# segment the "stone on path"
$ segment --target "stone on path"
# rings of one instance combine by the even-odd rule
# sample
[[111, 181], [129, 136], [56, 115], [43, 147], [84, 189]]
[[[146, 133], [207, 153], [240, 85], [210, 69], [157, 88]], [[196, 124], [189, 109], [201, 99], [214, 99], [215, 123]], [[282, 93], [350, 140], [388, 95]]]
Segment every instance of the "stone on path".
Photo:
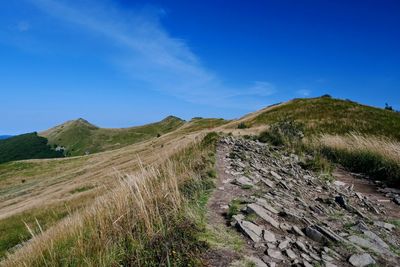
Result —
[[324, 235], [320, 232], [311, 226], [307, 226], [305, 230], [306, 236], [313, 240], [317, 242], [321, 242], [321, 243], [326, 241], [326, 239]]
[[267, 255], [277, 260], [282, 260], [284, 259], [282, 254], [280, 250], [272, 249], [267, 249]]
[[297, 226], [293, 225], [292, 228], [293, 232], [300, 236], [304, 236], [304, 234]]
[[279, 249], [283, 250], [287, 248], [289, 246], [290, 240], [286, 239], [286, 240], [280, 242], [278, 246]]
[[259, 198], [257, 198], [256, 201], [257, 205], [258, 204], [269, 211], [275, 214], [277, 214], [280, 212], [278, 211], [268, 203], [265, 199]]
[[362, 267], [374, 264], [376, 263], [374, 259], [367, 253], [362, 253], [364, 254], [356, 254], [352, 255], [349, 259], [349, 262], [354, 266], [358, 267]]
[[296, 259], [297, 257], [297, 255], [292, 251], [294, 250], [289, 249], [288, 248], [285, 252], [288, 257], [292, 260]]
[[268, 211], [259, 205], [254, 203], [252, 203], [247, 206], [247, 207], [256, 214], [274, 227], [278, 229], [279, 229], [279, 223], [268, 214]]
[[388, 223], [380, 221], [376, 221], [375, 223], [374, 221], [374, 225], [375, 225], [382, 228], [386, 229], [390, 231], [394, 229], [395, 227], [395, 225]]
[[234, 217], [235, 220], [236, 218], [238, 227], [251, 239], [256, 243], [261, 241], [262, 232], [263, 232], [262, 228], [252, 222], [246, 221], [240, 218]]
[[270, 172], [272, 176], [278, 180], [281, 180], [283, 178], [275, 172], [273, 171], [272, 171]]
[[244, 176], [242, 176], [240, 177], [235, 179], [234, 182], [236, 184], [240, 186], [254, 186], [254, 185], [250, 179]]
[[274, 233], [268, 230], [264, 230], [263, 236], [265, 241], [273, 243], [276, 242], [276, 238]]
[[261, 181], [268, 186], [268, 187], [273, 188], [275, 187], [275, 183], [270, 180], [267, 178], [261, 178]]
[[351, 242], [361, 247], [370, 249], [375, 252], [379, 254], [382, 254], [387, 252], [387, 250], [377, 245], [370, 241], [365, 239], [358, 236], [353, 235], [348, 238], [350, 242]]

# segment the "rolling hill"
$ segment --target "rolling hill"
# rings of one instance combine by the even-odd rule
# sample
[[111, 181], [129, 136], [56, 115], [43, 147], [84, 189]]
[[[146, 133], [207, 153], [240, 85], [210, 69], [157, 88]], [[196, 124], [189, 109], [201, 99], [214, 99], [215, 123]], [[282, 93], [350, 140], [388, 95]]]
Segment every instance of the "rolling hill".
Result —
[[0, 140], [8, 139], [9, 138], [13, 136], [9, 135], [0, 135]]
[[174, 116], [169, 116], [161, 121], [141, 126], [126, 128], [100, 128], [83, 119], [72, 120], [40, 133], [38, 135], [48, 138], [50, 144], [65, 147], [68, 156], [74, 156], [83, 155], [87, 153], [91, 154], [93, 153], [120, 148], [132, 144], [147, 140], [175, 130], [184, 124], [184, 121]]
[[339, 134], [343, 134], [351, 132], [357, 132], [362, 134], [384, 136], [394, 138], [400, 141], [400, 113], [393, 111], [382, 109], [364, 105], [348, 100], [335, 99], [330, 97], [319, 97], [317, 98], [296, 99], [280, 104], [274, 105], [244, 117], [235, 123], [229, 125], [232, 128], [237, 127], [239, 122], [243, 122], [249, 127], [253, 127], [267, 125], [277, 122], [287, 120], [293, 120], [304, 124], [305, 128], [306, 134], [312, 135], [320, 133]]

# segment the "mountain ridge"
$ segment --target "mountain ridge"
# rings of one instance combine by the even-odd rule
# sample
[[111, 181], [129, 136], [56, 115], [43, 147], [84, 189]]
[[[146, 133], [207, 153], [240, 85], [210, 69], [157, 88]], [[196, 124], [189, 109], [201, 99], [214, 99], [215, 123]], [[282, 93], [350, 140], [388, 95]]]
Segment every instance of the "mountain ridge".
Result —
[[39, 133], [39, 135], [48, 139], [51, 145], [64, 147], [68, 155], [74, 156], [95, 153], [118, 148], [156, 137], [174, 130], [183, 125], [185, 121], [175, 116], [168, 116], [160, 121], [143, 125], [124, 128], [102, 128], [95, 125], [82, 118], [66, 121], [66, 122]]

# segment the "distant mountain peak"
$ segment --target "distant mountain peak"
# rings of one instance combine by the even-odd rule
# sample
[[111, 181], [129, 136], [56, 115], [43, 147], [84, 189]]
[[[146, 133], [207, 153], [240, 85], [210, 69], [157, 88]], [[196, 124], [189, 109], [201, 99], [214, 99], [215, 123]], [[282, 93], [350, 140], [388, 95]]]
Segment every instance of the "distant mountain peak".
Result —
[[168, 115], [170, 116], [165, 117], [162, 121], [174, 120], [181, 121], [183, 122], [184, 120], [178, 117], [173, 115]]

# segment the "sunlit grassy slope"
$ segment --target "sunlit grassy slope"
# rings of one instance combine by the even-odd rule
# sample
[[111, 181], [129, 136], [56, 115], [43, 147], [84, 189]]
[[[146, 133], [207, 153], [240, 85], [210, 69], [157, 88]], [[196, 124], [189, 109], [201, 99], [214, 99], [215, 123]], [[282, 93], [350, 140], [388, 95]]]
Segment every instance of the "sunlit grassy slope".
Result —
[[62, 146], [66, 148], [69, 155], [74, 156], [79, 155], [83, 155], [87, 152], [91, 154], [94, 153], [119, 148], [153, 138], [175, 130], [184, 124], [184, 121], [174, 116], [169, 116], [162, 121], [137, 127], [112, 129], [110, 128], [100, 128], [91, 124], [85, 120], [81, 119], [70, 121], [40, 133], [41, 136], [48, 138], [50, 144]]
[[[266, 108], [248, 115], [238, 120], [208, 119], [196, 118], [186, 122], [174, 117], [169, 117], [160, 123], [125, 129], [101, 129], [83, 120], [72, 121], [42, 133], [54, 144], [66, 146], [73, 155], [81, 155], [88, 151], [91, 155], [56, 159], [19, 161], [0, 164], [0, 258], [8, 251], [12, 252], [15, 245], [32, 237], [29, 228], [37, 238], [11, 257], [8, 266], [19, 266], [23, 262], [39, 266], [48, 263], [80, 264], [89, 262], [94, 265], [136, 264], [143, 260], [159, 260], [156, 255], [162, 255], [162, 260], [184, 263], [194, 250], [191, 232], [181, 227], [192, 227], [193, 221], [184, 221], [188, 218], [185, 191], [191, 196], [203, 190], [192, 186], [193, 178], [200, 177], [205, 163], [213, 152], [210, 147], [193, 150], [186, 150], [194, 144], [199, 144], [204, 136], [211, 131], [239, 134], [254, 134], [275, 122], [288, 119], [293, 119], [304, 123], [308, 134], [320, 133], [341, 134], [357, 131], [365, 135], [379, 135], [400, 140], [400, 117], [397, 113], [358, 104], [353, 102], [328, 98], [310, 99], [298, 99]], [[184, 244], [188, 247], [158, 247], [154, 245], [170, 240], [169, 244]], [[237, 129], [239, 122], [244, 122], [249, 128]], [[139, 204], [142, 196], [148, 201], [148, 206]], [[127, 173], [133, 175], [125, 181], [119, 181]], [[127, 232], [133, 226], [139, 232]], [[164, 164], [172, 157], [173, 165]], [[136, 217], [138, 208], [142, 215]], [[164, 201], [166, 196], [174, 198]], [[109, 248], [103, 244], [112, 244]], [[171, 251], [177, 251], [174, 257]], [[142, 166], [151, 169], [143, 170]], [[136, 255], [132, 251], [141, 252]], [[182, 154], [177, 151], [187, 151]]]
[[86, 156], [69, 157], [60, 159], [51, 159], [18, 161], [0, 164], [0, 258], [7, 251], [22, 241], [30, 238], [30, 234], [25, 224], [26, 223], [33, 229], [38, 229], [36, 218], [42, 227], [46, 229], [73, 211], [93, 202], [94, 198], [102, 195], [114, 187], [121, 173], [132, 173], [137, 171], [141, 165], [147, 166], [161, 162], [168, 158], [177, 151], [184, 148], [189, 144], [201, 138], [207, 132], [227, 121], [217, 119], [196, 119], [186, 123], [174, 131], [164, 134], [157, 138], [126, 146], [122, 148], [93, 154]]
[[390, 137], [400, 140], [400, 113], [363, 105], [351, 101], [336, 99], [328, 97], [318, 97], [320, 98], [297, 99], [278, 105], [270, 107], [264, 111], [259, 112], [242, 120], [249, 126], [254, 127], [254, 126], [267, 125], [280, 121], [289, 119], [301, 122], [305, 125], [306, 134], [324, 133], [337, 134], [343, 134], [351, 132], [357, 132], [362, 134], [375, 135]]

